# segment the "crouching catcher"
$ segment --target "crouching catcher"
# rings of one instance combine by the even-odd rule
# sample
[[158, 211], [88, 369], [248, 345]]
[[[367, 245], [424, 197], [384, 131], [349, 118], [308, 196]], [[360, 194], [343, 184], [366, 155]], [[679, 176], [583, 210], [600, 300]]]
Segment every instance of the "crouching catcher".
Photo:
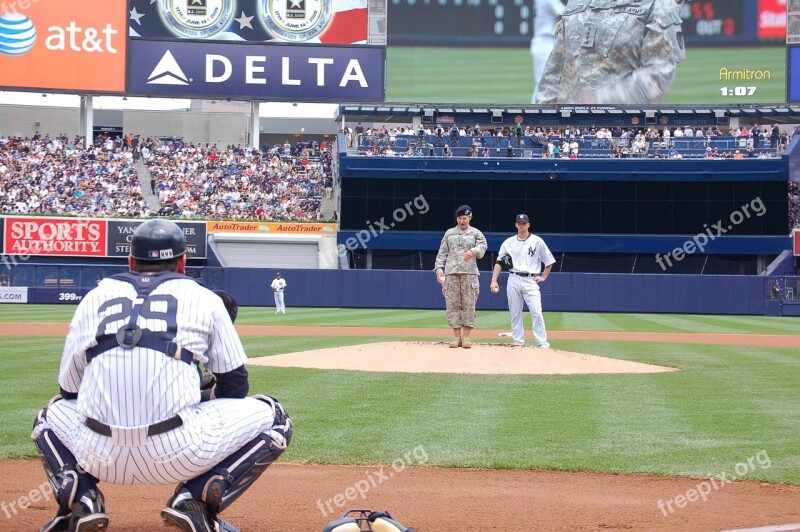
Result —
[[[106, 529], [109, 523], [99, 482], [119, 484], [178, 484], [161, 515], [166, 524], [188, 532], [233, 532], [239, 529], [219, 517], [286, 449], [292, 438], [292, 421], [276, 399], [265, 394], [248, 397], [249, 387], [245, 353], [222, 298], [185, 275], [186, 245], [182, 230], [173, 222], [152, 219], [140, 225], [133, 234], [129, 262], [130, 272], [106, 278], [82, 300], [73, 317], [62, 357], [59, 377], [60, 393], [37, 415], [32, 436], [58, 503], [57, 515], [44, 526], [43, 531], [97, 531]], [[201, 400], [199, 363], [215, 376], [212, 390]]]

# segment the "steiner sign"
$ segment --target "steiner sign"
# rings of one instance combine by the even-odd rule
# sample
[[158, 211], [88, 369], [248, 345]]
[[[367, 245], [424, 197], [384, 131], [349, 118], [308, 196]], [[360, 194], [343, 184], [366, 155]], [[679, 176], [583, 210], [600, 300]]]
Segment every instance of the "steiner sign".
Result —
[[12, 255], [90, 256], [106, 256], [106, 220], [84, 219], [76, 219], [42, 218], [6, 217], [5, 222], [5, 254]]
[[385, 48], [374, 46], [345, 46], [258, 44], [246, 43], [131, 40], [129, 44], [130, 53], [128, 83], [129, 93], [134, 94], [187, 98], [200, 97], [216, 97], [255, 100], [332, 102], [355, 101], [383, 101], [385, 94]]
[[[108, 220], [108, 256], [115, 257], [127, 257], [130, 253], [130, 244], [134, 230], [145, 220], [128, 221], [118, 220]], [[175, 223], [183, 230], [186, 241], [189, 258], [206, 258], [207, 254], [206, 231], [206, 222], [194, 222], [176, 221]]]

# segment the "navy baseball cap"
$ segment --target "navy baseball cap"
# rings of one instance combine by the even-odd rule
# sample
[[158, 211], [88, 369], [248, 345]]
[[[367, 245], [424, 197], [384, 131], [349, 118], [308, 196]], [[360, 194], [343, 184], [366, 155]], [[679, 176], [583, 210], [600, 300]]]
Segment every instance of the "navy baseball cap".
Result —
[[472, 213], [471, 207], [467, 205], [462, 205], [457, 208], [456, 213], [456, 217], [464, 215], [471, 215]]
[[524, 214], [518, 214], [516, 217], [515, 223], [521, 222], [530, 223], [528, 215]]

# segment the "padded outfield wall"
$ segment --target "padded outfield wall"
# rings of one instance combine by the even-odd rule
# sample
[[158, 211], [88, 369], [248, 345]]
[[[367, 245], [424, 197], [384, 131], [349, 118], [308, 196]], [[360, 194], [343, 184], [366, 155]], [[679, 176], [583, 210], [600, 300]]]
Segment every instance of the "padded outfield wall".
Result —
[[[548, 311], [724, 314], [800, 316], [800, 278], [756, 276], [611, 274], [554, 273], [542, 284], [543, 306]], [[281, 269], [282, 276], [287, 280], [286, 301], [288, 307], [444, 309], [444, 298], [432, 272], [381, 270], [305, 270]], [[54, 262], [45, 264], [20, 263], [10, 270], [11, 288], [0, 288], [0, 303], [56, 303], [75, 304], [102, 278], [125, 270], [125, 265], [64, 265]], [[193, 266], [188, 273], [213, 289], [224, 289], [232, 293], [242, 306], [275, 306], [270, 286], [276, 271], [260, 268], [226, 268]], [[505, 294], [491, 295], [488, 290], [491, 273], [482, 271], [478, 310], [506, 310], [507, 306]], [[769, 293], [776, 283], [782, 288], [778, 293]], [[500, 276], [500, 284], [504, 285], [508, 277], [505, 273]], [[24, 290], [24, 296], [15, 295]]]

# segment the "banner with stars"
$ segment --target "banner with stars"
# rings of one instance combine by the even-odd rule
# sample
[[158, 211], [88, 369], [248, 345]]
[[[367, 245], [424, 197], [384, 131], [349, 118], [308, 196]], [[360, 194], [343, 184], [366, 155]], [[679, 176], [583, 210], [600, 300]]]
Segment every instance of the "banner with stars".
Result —
[[[128, 35], [133, 38], [156, 39], [206, 39], [245, 42], [261, 42], [318, 43], [335, 45], [348, 44], [368, 44], [368, 0], [128, 0]], [[373, 1], [378, 9], [386, 0]]]

